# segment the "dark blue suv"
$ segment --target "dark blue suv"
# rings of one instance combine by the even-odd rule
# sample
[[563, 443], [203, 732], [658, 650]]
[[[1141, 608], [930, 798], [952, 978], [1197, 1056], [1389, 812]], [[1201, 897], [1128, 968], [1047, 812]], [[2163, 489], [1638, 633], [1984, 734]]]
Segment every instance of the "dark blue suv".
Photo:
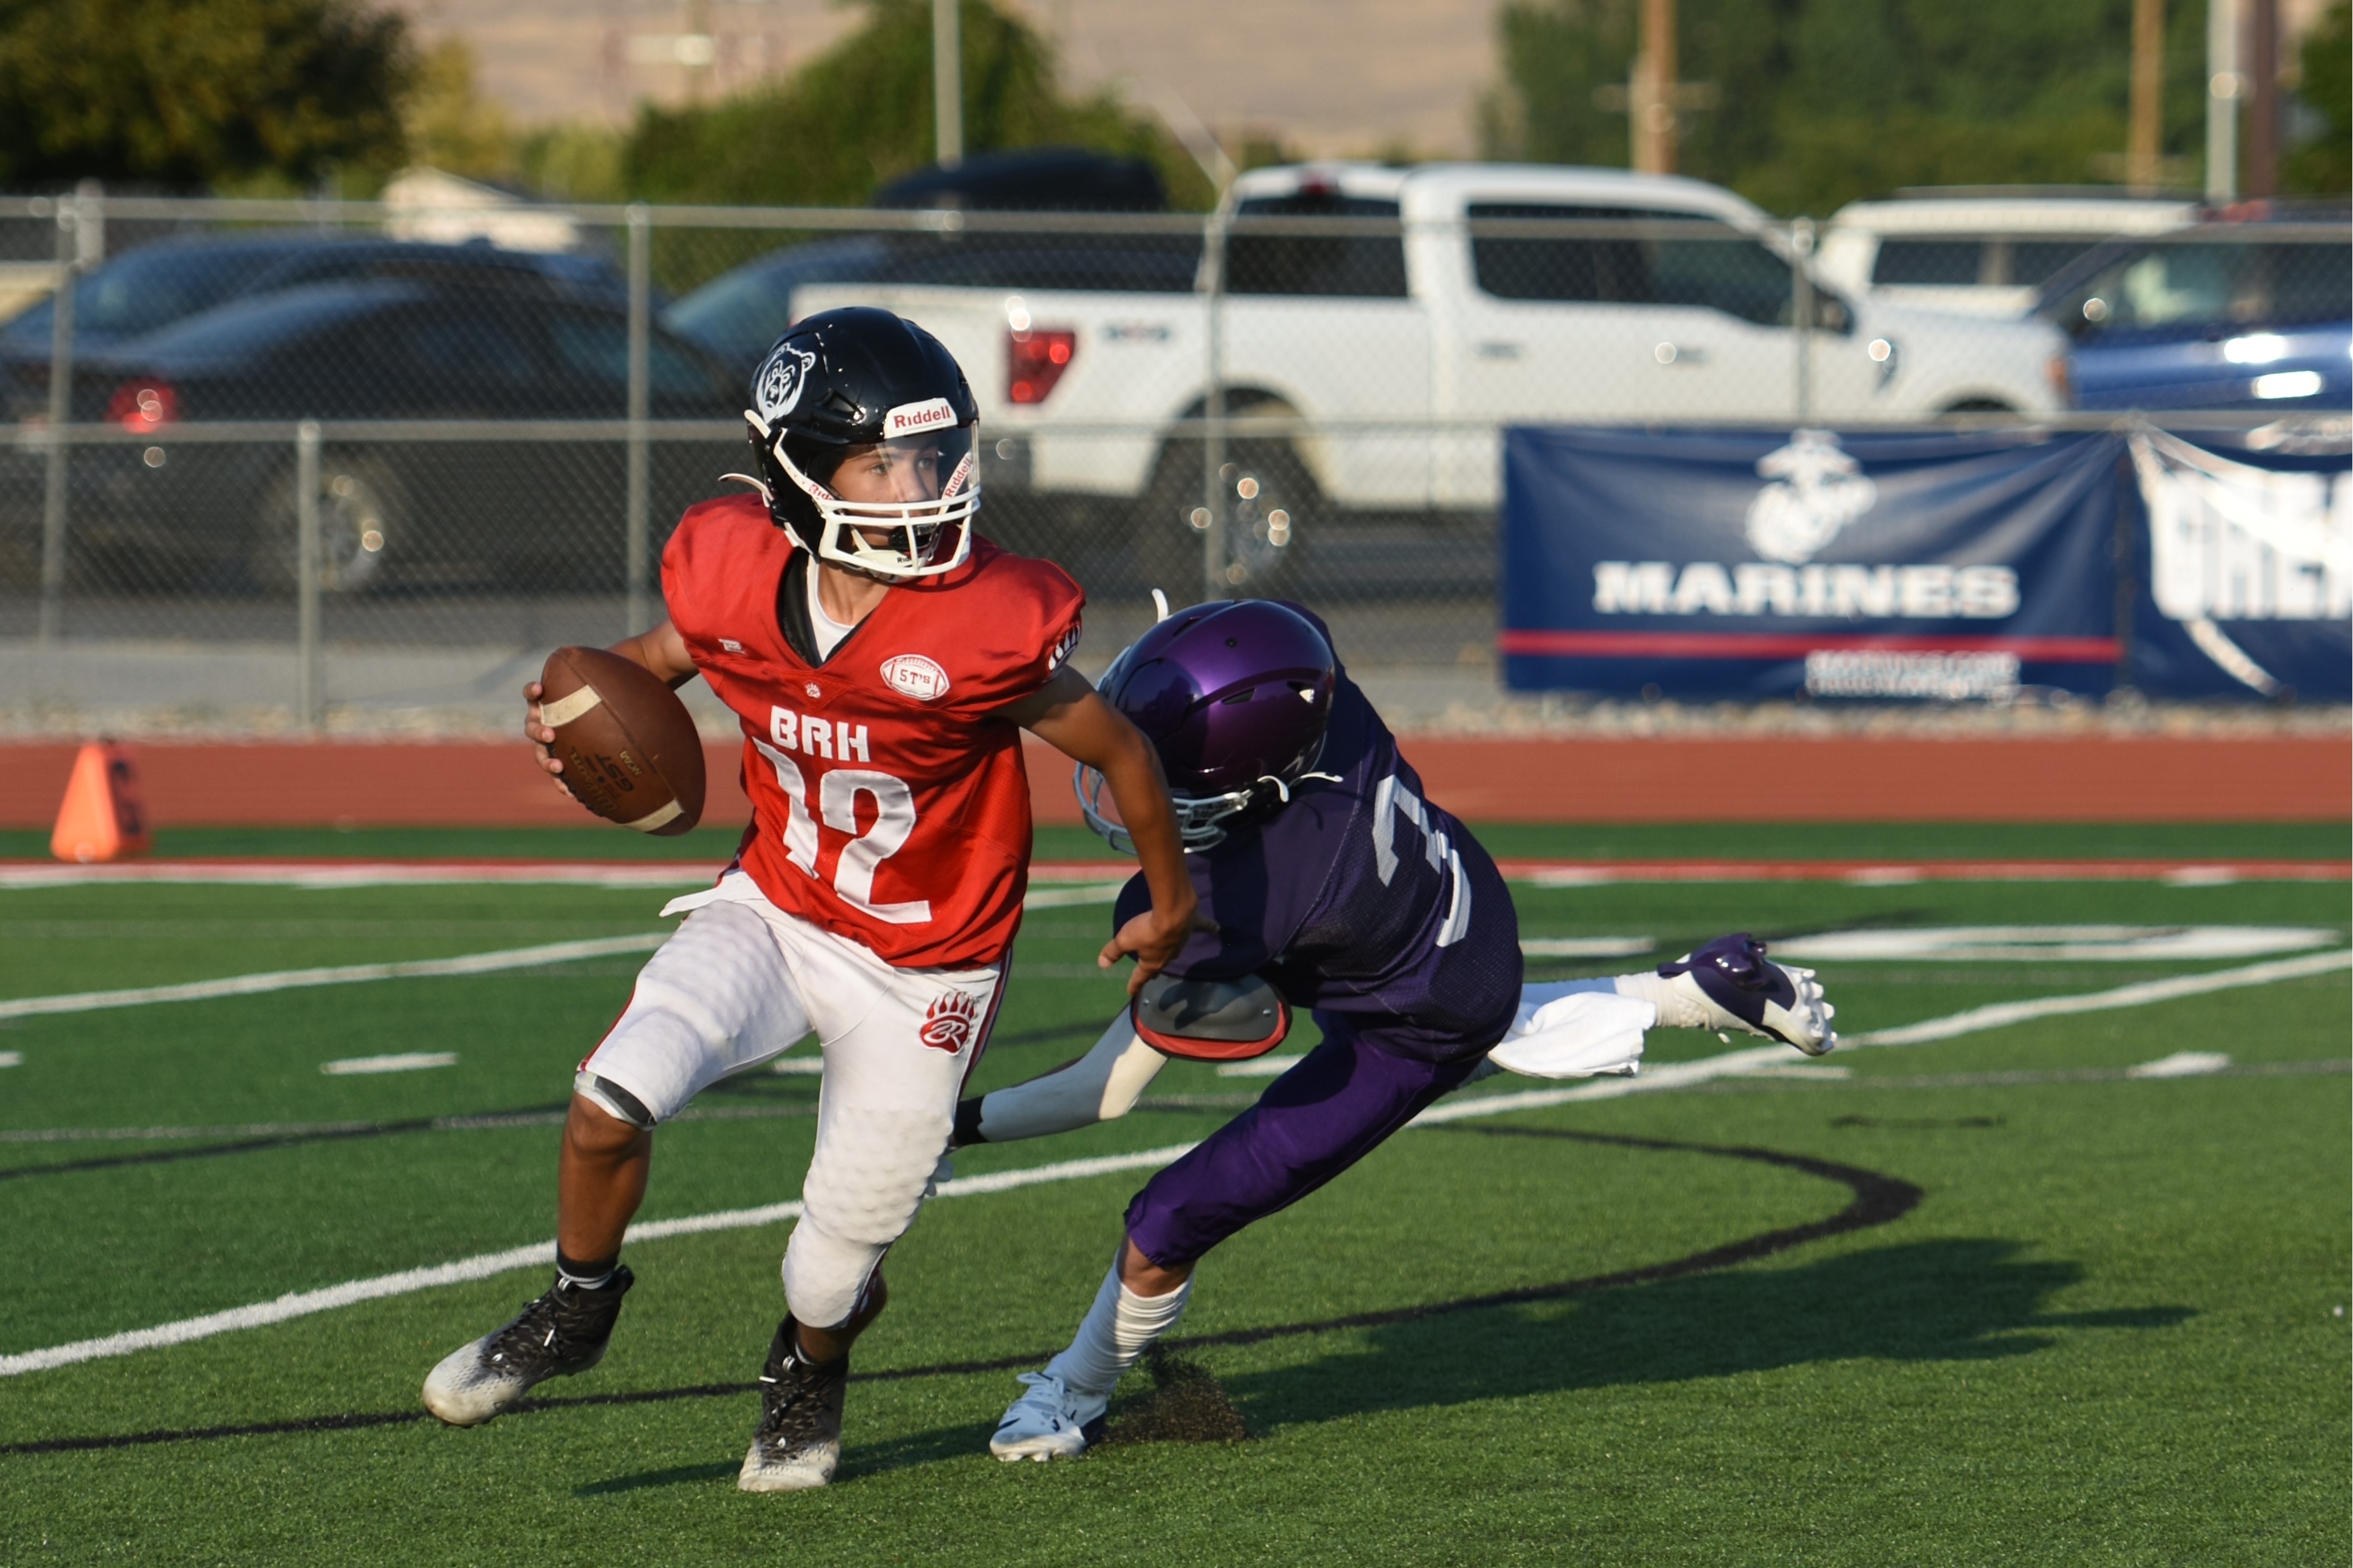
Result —
[[2071, 335], [2074, 402], [2084, 409], [2346, 410], [2353, 401], [2353, 231], [2339, 213], [2325, 217], [2212, 222], [2162, 236], [2119, 239], [2095, 248], [2052, 279], [2035, 310]]

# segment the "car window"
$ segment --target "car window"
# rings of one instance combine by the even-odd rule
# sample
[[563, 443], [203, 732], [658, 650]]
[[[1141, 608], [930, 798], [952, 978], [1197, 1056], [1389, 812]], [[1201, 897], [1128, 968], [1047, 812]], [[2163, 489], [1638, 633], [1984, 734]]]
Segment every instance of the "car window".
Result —
[[1890, 237], [1882, 239], [1871, 279], [1874, 285], [2039, 287], [2099, 241], [2099, 236], [2062, 238], [2020, 238], [1994, 236], [1937, 238]]
[[[1750, 237], [1705, 217], [1654, 210], [1525, 203], [1481, 203], [1469, 205], [1474, 277], [1481, 290], [1509, 300], [1694, 306], [1713, 309], [1759, 325], [1787, 324], [1791, 318], [1793, 280], [1788, 263]], [[1476, 226], [1482, 219], [1580, 220], [1599, 223], [1705, 223], [1712, 233], [1668, 232], [1648, 237], [1633, 232], [1553, 237], [1482, 234]]]
[[[549, 319], [549, 337], [560, 372], [585, 390], [602, 391], [625, 399], [629, 371], [626, 321], [614, 316], [563, 314]], [[718, 390], [709, 369], [676, 346], [658, 337], [649, 337], [648, 372], [649, 390], [657, 396], [708, 396]]]
[[[1224, 287], [1233, 294], [1398, 298], [1408, 295], [1402, 231], [1391, 234], [1236, 234], [1228, 239]], [[1339, 217], [1397, 220], [1400, 211], [1396, 201], [1303, 194], [1283, 198], [1251, 198], [1237, 204], [1237, 217]]]
[[233, 359], [267, 352], [316, 333], [366, 311], [375, 301], [344, 288], [302, 289], [230, 302], [166, 327], [141, 340], [137, 352], [160, 357], [196, 359]]
[[2098, 240], [2098, 236], [2077, 238], [2045, 240], [2017, 239], [2007, 242], [2008, 262], [2007, 274], [1999, 281], [2020, 286], [2042, 287], [2070, 263], [2085, 254]]
[[1980, 239], [1883, 237], [1873, 266], [1872, 283], [1881, 286], [1974, 286], [1980, 283], [1984, 247]]
[[882, 242], [866, 236], [849, 239], [818, 241], [776, 252], [722, 275], [675, 302], [660, 317], [665, 327], [722, 353], [747, 355], [764, 352], [792, 322], [792, 291], [806, 283], [864, 280], [871, 277], [886, 254]]
[[[255, 246], [215, 248], [174, 245], [126, 251], [85, 277], [74, 289], [75, 331], [120, 339], [139, 335], [217, 305], [283, 258], [283, 248]], [[55, 307], [46, 300], [14, 319], [10, 334], [48, 334]]]
[[2353, 263], [2342, 244], [2293, 244], [2211, 239], [2163, 244], [2102, 271], [2082, 293], [2081, 317], [2105, 331], [2112, 329], [2297, 324], [2344, 319], [2353, 312]]
[[1652, 216], [1636, 209], [1541, 204], [1480, 203], [1466, 208], [1473, 226], [1472, 242], [1474, 279], [1482, 291], [1506, 300], [1630, 303], [1656, 303], [1654, 279], [1642, 242], [1630, 237], [1599, 236], [1527, 237], [1482, 234], [1475, 226], [1481, 219], [1626, 221]]

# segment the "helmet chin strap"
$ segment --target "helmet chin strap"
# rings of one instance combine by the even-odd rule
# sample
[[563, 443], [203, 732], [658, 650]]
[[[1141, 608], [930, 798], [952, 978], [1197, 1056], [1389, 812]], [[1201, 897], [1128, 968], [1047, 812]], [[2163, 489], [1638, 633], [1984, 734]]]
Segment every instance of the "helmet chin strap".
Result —
[[[1273, 784], [1282, 802], [1287, 805], [1290, 802], [1289, 784], [1277, 775], [1261, 775], [1256, 783]], [[1308, 772], [1303, 773], [1293, 782], [1303, 783], [1310, 780], [1317, 780], [1338, 783], [1345, 782], [1341, 776], [1321, 772]]]

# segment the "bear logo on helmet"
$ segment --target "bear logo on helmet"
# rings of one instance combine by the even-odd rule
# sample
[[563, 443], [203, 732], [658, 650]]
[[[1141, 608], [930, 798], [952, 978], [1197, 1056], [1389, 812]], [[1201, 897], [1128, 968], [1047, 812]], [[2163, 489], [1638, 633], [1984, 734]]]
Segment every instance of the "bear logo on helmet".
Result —
[[761, 417], [771, 424], [792, 412], [799, 400], [817, 353], [780, 343], [762, 368], [755, 381], [755, 399]]

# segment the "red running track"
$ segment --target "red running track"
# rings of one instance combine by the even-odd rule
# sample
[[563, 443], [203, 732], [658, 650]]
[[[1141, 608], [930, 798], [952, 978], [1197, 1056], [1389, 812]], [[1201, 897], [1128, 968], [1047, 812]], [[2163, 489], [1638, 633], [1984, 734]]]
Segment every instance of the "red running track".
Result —
[[[1974, 738], [1501, 739], [1421, 735], [1404, 741], [1432, 799], [1471, 822], [1883, 821], [2195, 822], [2342, 820], [2353, 807], [2353, 749], [2343, 738]], [[555, 793], [518, 742], [142, 742], [133, 748], [151, 819], [158, 826], [563, 826], [583, 821], [581, 809]], [[48, 827], [62, 795], [76, 746], [49, 742], [5, 742], [0, 777], [0, 827]], [[1032, 799], [1039, 821], [1076, 823], [1067, 763], [1032, 742]], [[737, 783], [735, 747], [710, 746], [709, 823], [741, 823], [749, 810]]]

